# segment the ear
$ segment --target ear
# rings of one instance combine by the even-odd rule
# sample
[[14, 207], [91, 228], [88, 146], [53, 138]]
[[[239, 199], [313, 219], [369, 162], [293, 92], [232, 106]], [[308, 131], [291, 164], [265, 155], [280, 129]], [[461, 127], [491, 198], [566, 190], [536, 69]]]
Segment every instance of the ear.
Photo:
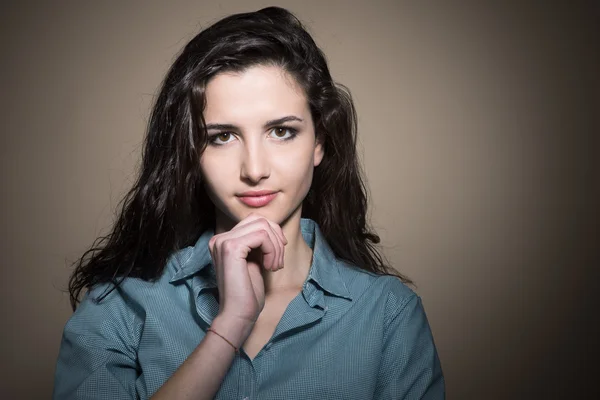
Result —
[[321, 162], [324, 156], [324, 149], [320, 139], [316, 139], [313, 157], [314, 163], [314, 167], [317, 167]]

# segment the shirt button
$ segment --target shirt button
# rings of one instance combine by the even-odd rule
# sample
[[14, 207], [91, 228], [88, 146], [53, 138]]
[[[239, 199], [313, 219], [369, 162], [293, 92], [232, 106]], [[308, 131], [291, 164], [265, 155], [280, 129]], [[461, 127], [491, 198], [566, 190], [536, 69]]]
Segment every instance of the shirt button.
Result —
[[249, 397], [245, 397], [241, 400], [249, 400]]

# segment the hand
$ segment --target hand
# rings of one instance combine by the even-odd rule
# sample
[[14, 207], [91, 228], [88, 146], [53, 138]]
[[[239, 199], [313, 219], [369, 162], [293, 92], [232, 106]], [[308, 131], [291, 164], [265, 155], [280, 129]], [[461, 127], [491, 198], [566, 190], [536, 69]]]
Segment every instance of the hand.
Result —
[[228, 320], [249, 327], [253, 326], [264, 306], [265, 298], [264, 284], [261, 272], [261, 268], [271, 271], [276, 271], [283, 268], [284, 254], [284, 247], [287, 241], [280, 226], [256, 213], [252, 213], [229, 231], [213, 236], [209, 242], [209, 249], [211, 253], [216, 273], [219, 295], [219, 316]]

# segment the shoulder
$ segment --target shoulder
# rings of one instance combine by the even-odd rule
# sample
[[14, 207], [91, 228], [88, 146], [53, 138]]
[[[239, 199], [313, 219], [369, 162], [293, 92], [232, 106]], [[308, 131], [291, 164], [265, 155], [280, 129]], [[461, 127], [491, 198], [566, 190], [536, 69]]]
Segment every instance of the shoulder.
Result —
[[71, 332], [75, 334], [89, 334], [93, 331], [101, 335], [115, 331], [127, 336], [135, 331], [135, 327], [138, 317], [134, 303], [130, 300], [131, 296], [125, 293], [133, 293], [130, 289], [131, 284], [127, 278], [117, 288], [113, 284], [105, 283], [96, 285], [88, 291], [81, 301], [79, 305], [65, 326], [65, 332]]
[[144, 318], [145, 309], [149, 299], [166, 289], [162, 277], [156, 282], [146, 281], [139, 278], [128, 278], [122, 280], [117, 287], [112, 283], [103, 283], [95, 285], [85, 294], [76, 310], [68, 322], [66, 328], [80, 330], [84, 327], [101, 327], [108, 328], [117, 326], [121, 329], [133, 329], [134, 325]]
[[408, 305], [415, 302], [420, 303], [420, 299], [417, 294], [398, 277], [391, 275], [383, 275], [361, 269], [351, 264], [341, 261], [339, 263], [340, 273], [349, 292], [352, 299], [376, 303], [377, 307], [384, 310], [386, 315], [386, 320], [401, 312]]
[[371, 295], [390, 296], [394, 302], [402, 302], [417, 295], [411, 288], [401, 281], [399, 277], [392, 275], [377, 274], [373, 272], [361, 269], [354, 265], [343, 261], [338, 261], [340, 274], [346, 286], [350, 292], [351, 296], [358, 296], [362, 295], [364, 291], [368, 289]]
[[109, 308], [114, 310], [116, 308], [126, 308], [150, 302], [159, 302], [161, 296], [166, 296], [173, 285], [169, 283], [173, 275], [171, 258], [157, 279], [147, 280], [136, 277], [127, 277], [121, 280], [117, 286], [111, 283], [104, 283], [96, 285], [90, 289], [82, 301], [82, 305], [86, 304], [90, 307], [97, 309]]
[[144, 325], [145, 311], [139, 300], [140, 288], [151, 284], [137, 279], [127, 278], [117, 287], [107, 283], [97, 285], [87, 292], [77, 309], [69, 319], [64, 328], [56, 368], [54, 398], [71, 398], [93, 393], [99, 382], [111, 388], [109, 398], [134, 398], [136, 389], [135, 385], [138, 369], [138, 353]]
[[440, 363], [433, 337], [421, 299], [412, 289], [401, 281], [399, 277], [388, 275], [380, 275], [345, 264], [343, 275], [353, 298], [352, 303], [361, 312], [354, 324], [367, 326], [368, 330], [365, 336], [365, 346], [377, 343], [379, 347], [380, 366], [376, 392], [373, 398], [444, 398], [444, 381]]
[[175, 285], [171, 283], [174, 274], [172, 265], [167, 265], [159, 278], [151, 281], [133, 277], [127, 277], [117, 286], [111, 283], [104, 283], [96, 285], [89, 290], [83, 298], [77, 309], [67, 324], [67, 329], [72, 329], [81, 325], [91, 329], [111, 329], [137, 331], [145, 322], [150, 314], [155, 316], [169, 313], [175, 308], [181, 306], [182, 300], [188, 292], [181, 285]]

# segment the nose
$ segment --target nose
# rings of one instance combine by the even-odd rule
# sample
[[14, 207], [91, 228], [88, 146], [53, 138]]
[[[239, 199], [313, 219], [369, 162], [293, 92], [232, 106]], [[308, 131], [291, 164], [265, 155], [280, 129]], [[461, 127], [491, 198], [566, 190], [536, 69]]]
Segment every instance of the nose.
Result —
[[270, 168], [268, 162], [268, 154], [262, 143], [253, 140], [246, 143], [240, 172], [241, 178], [252, 182], [253, 183], [257, 183], [264, 179], [269, 177], [270, 173]]

